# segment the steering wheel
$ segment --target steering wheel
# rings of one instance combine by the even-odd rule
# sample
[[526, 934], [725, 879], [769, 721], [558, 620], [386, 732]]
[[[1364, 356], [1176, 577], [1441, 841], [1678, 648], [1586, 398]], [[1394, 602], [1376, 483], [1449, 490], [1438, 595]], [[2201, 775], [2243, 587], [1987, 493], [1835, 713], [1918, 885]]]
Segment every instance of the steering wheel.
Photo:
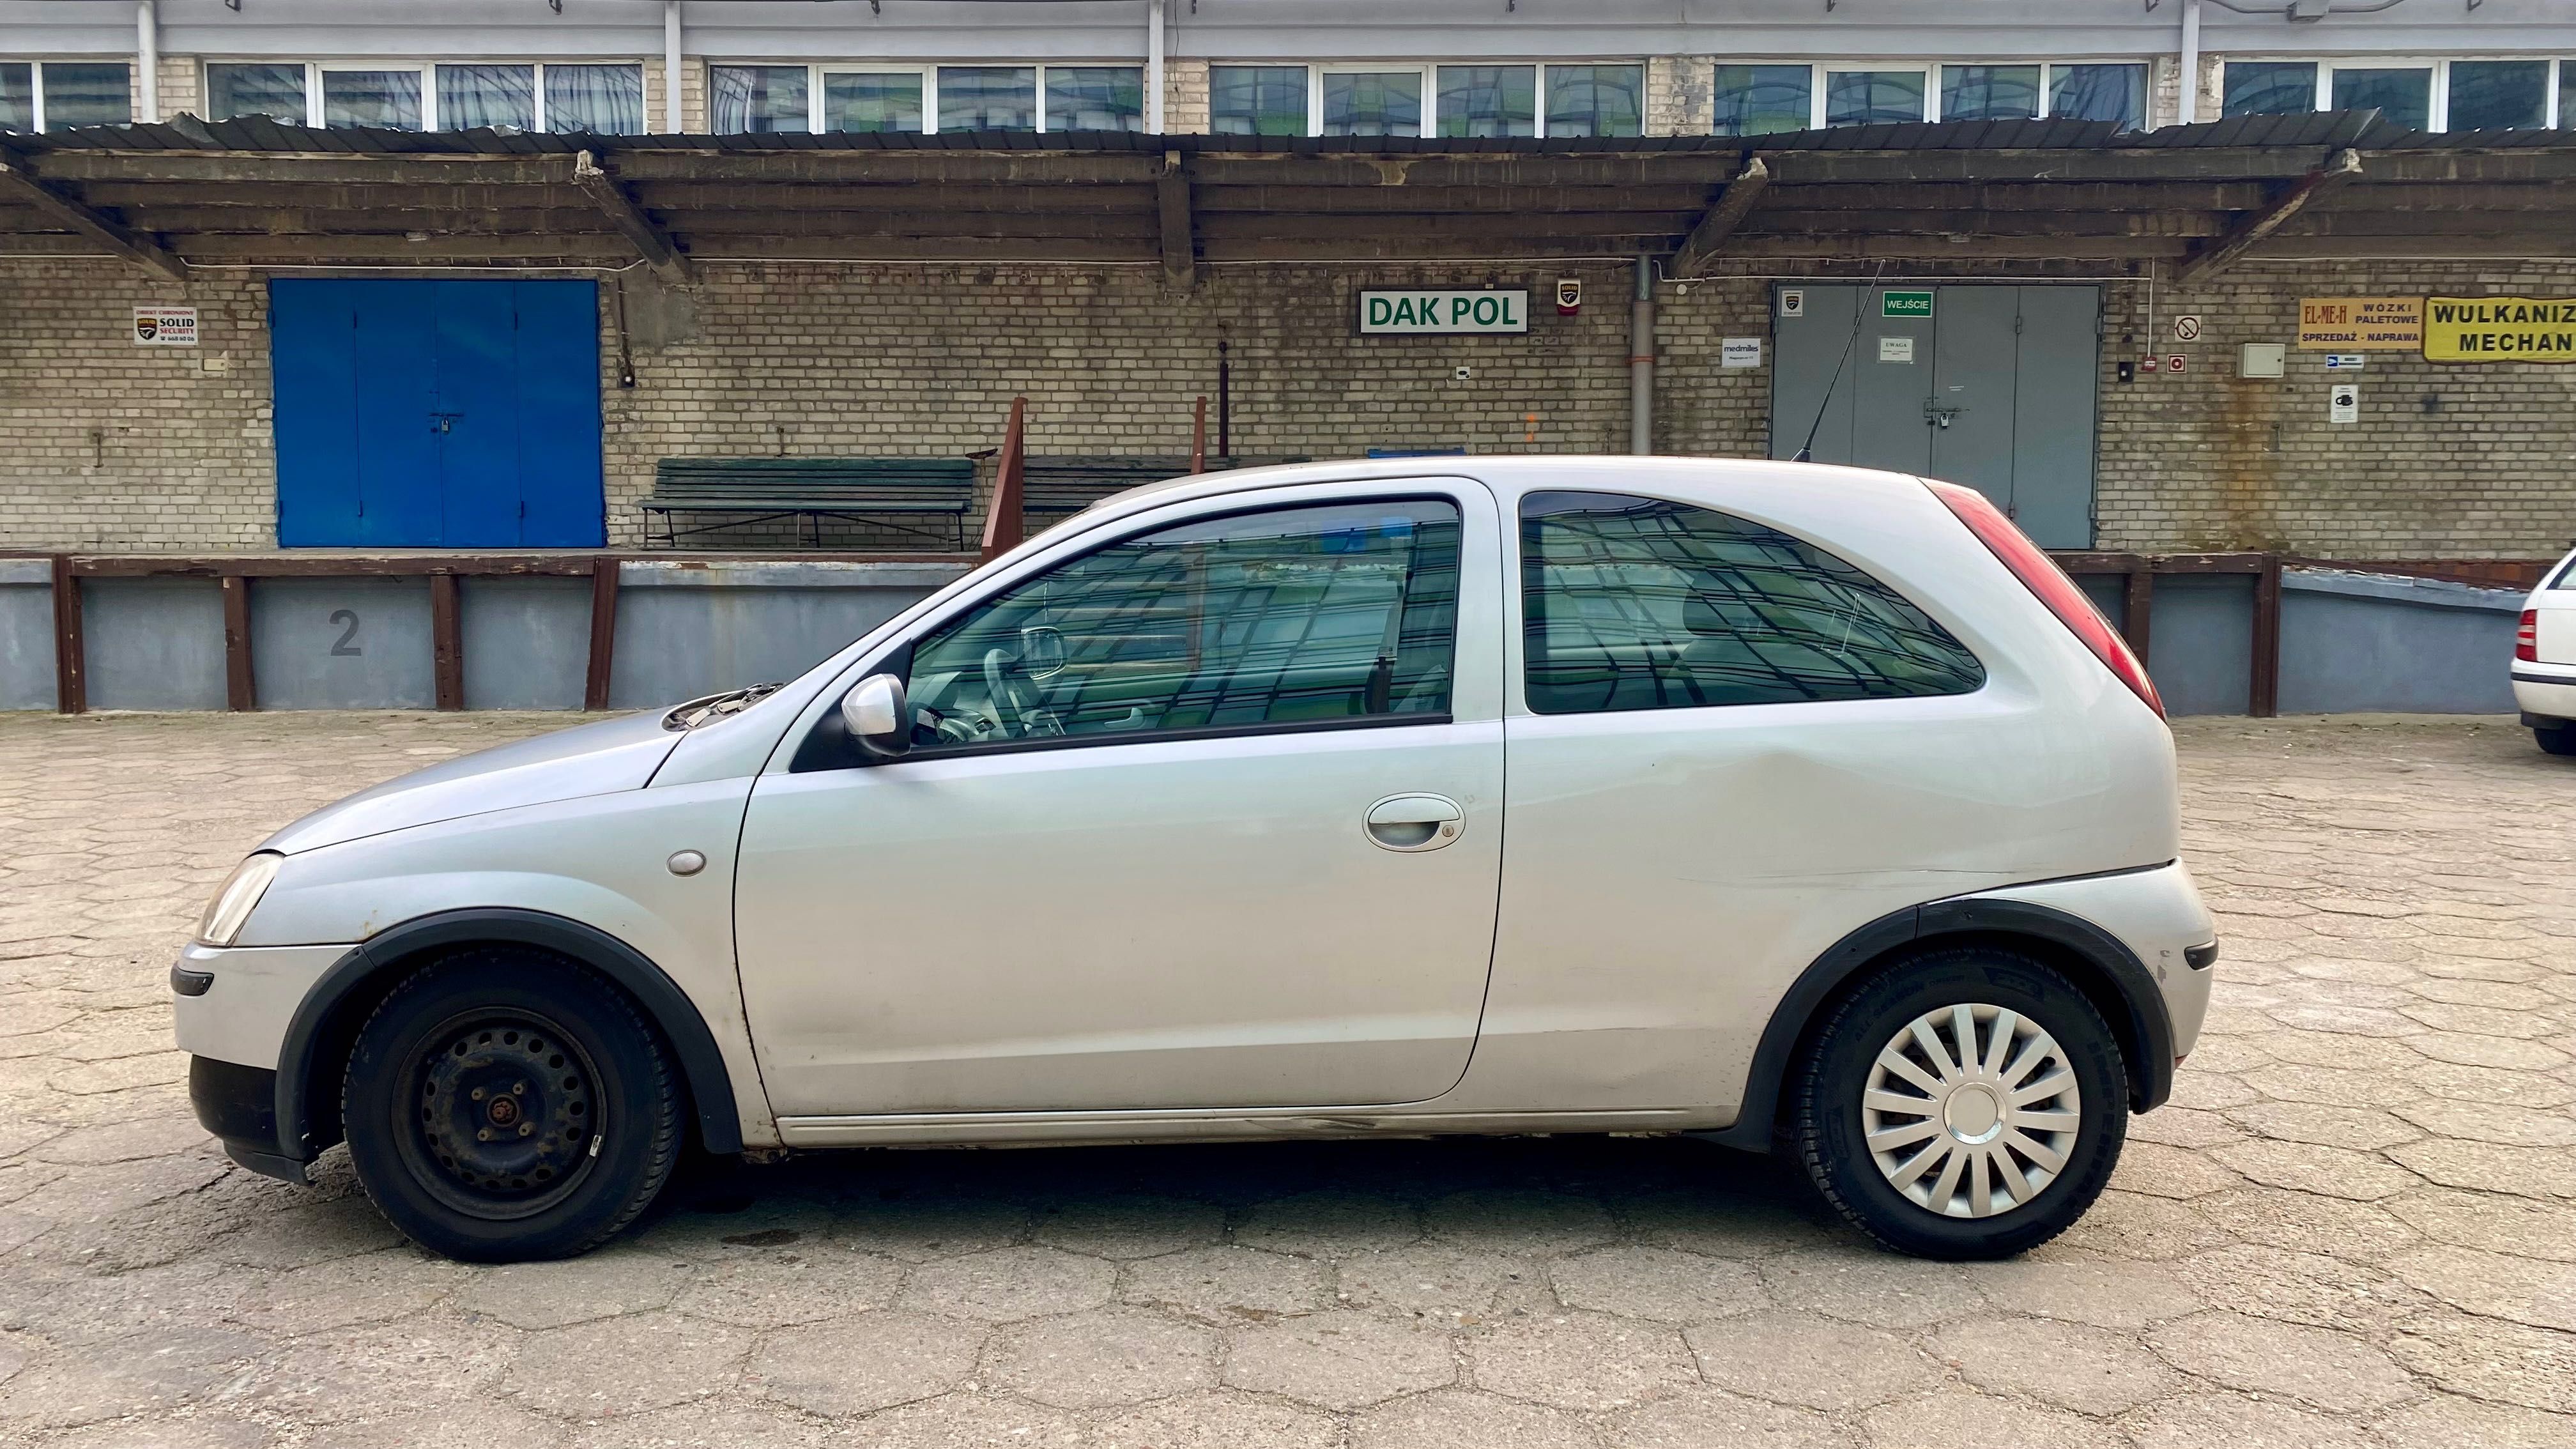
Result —
[[986, 651], [982, 665], [989, 701], [998, 725], [1006, 736], [1023, 738], [1035, 735], [1060, 735], [1064, 733], [1062, 724], [1052, 713], [1032, 706], [1013, 677], [1021, 673], [1018, 658], [997, 646]]

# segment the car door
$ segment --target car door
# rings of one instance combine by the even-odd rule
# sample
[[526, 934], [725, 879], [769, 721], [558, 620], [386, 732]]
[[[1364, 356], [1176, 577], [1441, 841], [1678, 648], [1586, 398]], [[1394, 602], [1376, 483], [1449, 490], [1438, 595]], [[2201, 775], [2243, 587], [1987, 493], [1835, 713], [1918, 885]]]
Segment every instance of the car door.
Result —
[[1473, 1045], [1491, 956], [1501, 845], [1501, 543], [1492, 495], [1463, 479], [1280, 488], [1173, 506], [1062, 544], [834, 686], [883, 670], [905, 676], [916, 724], [912, 752], [888, 763], [859, 764], [832, 708], [756, 784], [746, 817], [737, 888], [737, 937], [749, 1020], [771, 1101], [782, 1116], [1372, 1104], [1430, 1099], [1459, 1080]]

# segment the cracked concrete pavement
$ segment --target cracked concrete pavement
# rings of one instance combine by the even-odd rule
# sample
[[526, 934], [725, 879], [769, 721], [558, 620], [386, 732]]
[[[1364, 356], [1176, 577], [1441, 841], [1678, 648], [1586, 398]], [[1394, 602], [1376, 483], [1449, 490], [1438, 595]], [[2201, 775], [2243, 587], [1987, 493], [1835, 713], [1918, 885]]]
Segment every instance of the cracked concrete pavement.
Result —
[[192, 1122], [170, 1036], [164, 970], [208, 892], [264, 831], [347, 791], [439, 758], [560, 724], [556, 717], [343, 715], [0, 718], [0, 1357], [0, 1442], [40, 1449], [111, 1446], [1095, 1446], [1099, 1449], [1645, 1446], [2576, 1445], [2576, 771], [2498, 720], [2182, 721], [2189, 857], [2224, 925], [2218, 997], [2171, 1107], [2138, 1120], [2111, 1191], [2066, 1237], [2016, 1263], [1952, 1267], [1888, 1257], [1826, 1223], [1778, 1166], [1685, 1141], [1569, 1139], [834, 1155], [694, 1169], [638, 1231], [577, 1262], [470, 1269], [400, 1243], [359, 1196], [338, 1151], [307, 1190], [231, 1168]]

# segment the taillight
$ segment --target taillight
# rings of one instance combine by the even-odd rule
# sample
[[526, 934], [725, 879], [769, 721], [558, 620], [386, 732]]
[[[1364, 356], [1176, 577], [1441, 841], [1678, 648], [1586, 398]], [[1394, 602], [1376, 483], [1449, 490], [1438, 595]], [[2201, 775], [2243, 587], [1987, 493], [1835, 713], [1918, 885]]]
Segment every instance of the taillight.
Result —
[[2161, 718], [2165, 713], [2159, 696], [2143, 665], [2084, 593], [2054, 561], [1975, 489], [1924, 479], [1930, 489], [2097, 658]]
[[2527, 610], [2521, 612], [2517, 629], [2514, 657], [2517, 661], [2538, 662], [2537, 639], [2537, 610]]

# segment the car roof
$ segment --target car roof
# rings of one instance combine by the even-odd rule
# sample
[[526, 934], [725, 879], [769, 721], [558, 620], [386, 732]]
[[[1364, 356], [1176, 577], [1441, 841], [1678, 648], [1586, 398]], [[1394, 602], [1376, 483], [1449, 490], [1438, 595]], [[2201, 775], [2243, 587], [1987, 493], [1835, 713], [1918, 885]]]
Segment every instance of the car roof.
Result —
[[1757, 459], [1663, 455], [1544, 453], [1540, 454], [1434, 455], [1394, 458], [1364, 458], [1271, 465], [1189, 475], [1143, 484], [1097, 500], [1087, 512], [1123, 512], [1143, 503], [1303, 484], [1429, 477], [1467, 477], [1509, 488], [1621, 483], [1632, 488], [1653, 479], [1677, 486], [1720, 484], [1729, 481], [1801, 482], [1822, 486], [1885, 486], [1892, 482], [1918, 483], [1912, 475], [1840, 465]]

